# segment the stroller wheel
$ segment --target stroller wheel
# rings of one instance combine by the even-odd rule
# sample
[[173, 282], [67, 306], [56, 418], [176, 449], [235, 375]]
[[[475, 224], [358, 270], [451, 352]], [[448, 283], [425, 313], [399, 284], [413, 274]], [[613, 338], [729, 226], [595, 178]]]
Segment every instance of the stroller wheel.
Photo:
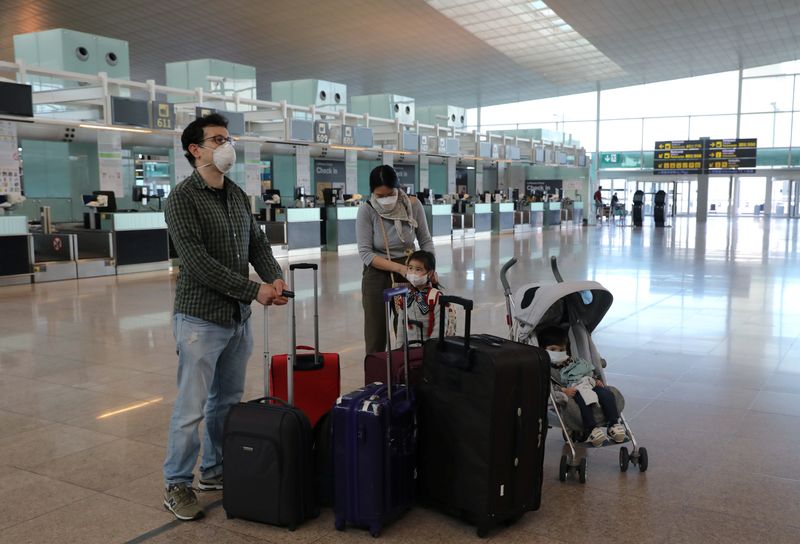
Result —
[[562, 455], [560, 462], [559, 473], [559, 481], [564, 482], [569, 471], [568, 460], [567, 455]]
[[581, 459], [578, 468], [579, 481], [582, 485], [586, 482], [587, 462], [585, 457]]
[[640, 472], [645, 472], [648, 467], [648, 457], [646, 448], [642, 447], [639, 450], [639, 468]]
[[621, 472], [626, 472], [628, 468], [630, 461], [630, 456], [627, 447], [621, 447], [619, 453], [619, 464]]

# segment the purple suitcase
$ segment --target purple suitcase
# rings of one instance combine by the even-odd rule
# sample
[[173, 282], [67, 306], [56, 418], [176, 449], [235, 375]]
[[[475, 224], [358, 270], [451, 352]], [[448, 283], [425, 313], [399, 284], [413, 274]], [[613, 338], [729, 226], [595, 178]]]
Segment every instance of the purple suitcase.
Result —
[[[367, 528], [373, 537], [377, 537], [384, 525], [398, 518], [412, 507], [416, 482], [416, 430], [415, 401], [411, 389], [405, 385], [390, 383], [391, 375], [387, 371], [387, 383], [374, 383], [342, 396], [334, 407], [332, 414], [334, 479], [334, 508], [336, 529], [342, 531], [349, 525]], [[391, 301], [391, 297], [408, 292], [406, 287], [385, 290], [384, 300]], [[407, 350], [404, 358], [407, 366]]]

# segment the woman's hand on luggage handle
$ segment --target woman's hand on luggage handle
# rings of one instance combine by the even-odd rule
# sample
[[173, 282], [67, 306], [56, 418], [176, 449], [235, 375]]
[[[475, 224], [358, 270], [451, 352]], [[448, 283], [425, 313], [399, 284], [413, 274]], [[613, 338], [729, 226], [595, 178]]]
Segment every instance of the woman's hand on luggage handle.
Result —
[[567, 387], [562, 389], [562, 392], [571, 398], [575, 396], [577, 392], [577, 389], [573, 387]]
[[605, 387], [605, 385], [603, 381], [598, 377], [599, 378], [595, 378], [595, 386], [598, 387]]

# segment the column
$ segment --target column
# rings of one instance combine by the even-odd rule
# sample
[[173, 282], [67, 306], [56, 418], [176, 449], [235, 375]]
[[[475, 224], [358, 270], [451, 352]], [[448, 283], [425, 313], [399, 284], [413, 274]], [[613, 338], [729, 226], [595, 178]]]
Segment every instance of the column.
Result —
[[766, 176], [766, 191], [764, 203], [764, 208], [763, 213], [766, 219], [771, 216], [772, 202], [772, 198], [773, 176]]
[[419, 156], [419, 188], [420, 192], [430, 188], [429, 179], [429, 159], [427, 155], [421, 154]]
[[456, 171], [457, 157], [447, 157], [446, 161], [447, 171], [447, 190], [448, 194], [454, 194], [457, 192], [456, 181]]
[[708, 205], [709, 182], [709, 178], [708, 174], [698, 174], [697, 195], [697, 205], [696, 220], [698, 224], [707, 222], [709, 203]]
[[345, 151], [345, 194], [354, 194], [358, 192], [358, 176], [357, 172], [358, 168], [357, 157], [357, 151], [355, 150], [349, 149]]

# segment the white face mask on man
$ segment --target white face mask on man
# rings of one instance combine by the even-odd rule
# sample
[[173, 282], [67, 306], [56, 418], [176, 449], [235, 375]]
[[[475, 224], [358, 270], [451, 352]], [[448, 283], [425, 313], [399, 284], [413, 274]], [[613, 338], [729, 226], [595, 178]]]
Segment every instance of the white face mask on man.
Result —
[[236, 162], [236, 152], [234, 147], [229, 141], [224, 144], [219, 146], [213, 150], [212, 163], [205, 164], [197, 167], [198, 169], [213, 164], [220, 172], [224, 174], [228, 172]]

